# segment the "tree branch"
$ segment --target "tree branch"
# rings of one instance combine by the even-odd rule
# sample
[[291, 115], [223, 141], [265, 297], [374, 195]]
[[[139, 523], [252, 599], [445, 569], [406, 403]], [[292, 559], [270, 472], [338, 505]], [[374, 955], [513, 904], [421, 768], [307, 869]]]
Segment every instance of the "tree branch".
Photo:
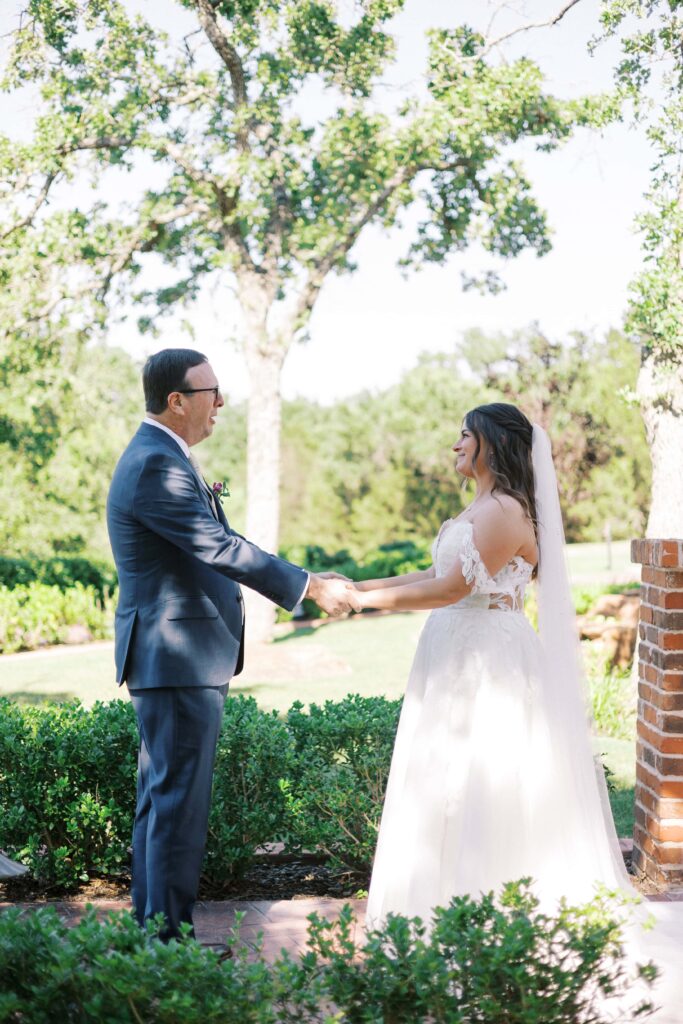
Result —
[[[236, 50], [218, 24], [216, 14], [209, 0], [194, 0], [200, 23], [214, 49], [228, 70], [233, 88], [236, 112], [247, 104], [247, 98], [245, 76], [241, 60]], [[237, 137], [239, 147], [243, 151], [248, 148], [246, 126], [239, 130]]]
[[23, 218], [16, 223], [12, 225], [0, 235], [0, 241], [3, 241], [16, 231], [31, 224], [35, 216], [42, 205], [45, 201], [56, 176], [56, 172], [51, 172], [46, 177], [44, 184], [31, 209]]
[[216, 176], [196, 167], [188, 158], [181, 146], [171, 142], [166, 142], [164, 147], [169, 155], [188, 176], [191, 180], [208, 185], [212, 191], [220, 216], [218, 227], [226, 246], [236, 254], [246, 270], [256, 272], [257, 268], [237, 224], [233, 219], [237, 206], [237, 193], [230, 195]]
[[382, 208], [394, 192], [415, 174], [414, 166], [405, 166], [397, 172], [373, 202], [353, 220], [343, 237], [317, 262], [315, 268], [310, 271], [295, 304], [291, 317], [291, 321], [294, 330], [300, 329], [313, 307], [327, 275], [342, 256], [349, 252], [364, 227]]
[[511, 38], [519, 34], [535, 29], [553, 26], [563, 19], [568, 12], [582, 0], [569, 0], [559, 11], [556, 15], [546, 21], [526, 24], [510, 31], [495, 39], [487, 42], [484, 49], [476, 54], [476, 59], [480, 59], [486, 56], [492, 49]]

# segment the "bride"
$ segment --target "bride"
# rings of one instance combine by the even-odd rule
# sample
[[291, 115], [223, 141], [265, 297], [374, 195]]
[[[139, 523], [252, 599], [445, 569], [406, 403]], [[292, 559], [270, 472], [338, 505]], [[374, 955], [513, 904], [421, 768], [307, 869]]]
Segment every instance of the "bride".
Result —
[[[564, 896], [574, 904], [593, 899], [597, 883], [636, 896], [624, 866], [610, 810], [602, 769], [594, 763], [582, 689], [582, 672], [564, 556], [564, 536], [549, 437], [512, 405], [494, 402], [469, 411], [454, 447], [457, 472], [476, 481], [476, 497], [459, 516], [444, 523], [433, 546], [433, 566], [426, 571], [356, 584], [361, 607], [394, 610], [432, 609], [420, 638], [405, 695], [389, 777], [367, 907], [367, 925], [380, 928], [390, 912], [429, 921], [434, 907], [447, 905], [453, 896], [498, 890], [506, 882], [530, 875], [544, 910]], [[639, 925], [630, 930], [627, 947], [635, 957], [654, 960], [662, 971], [654, 999], [665, 1004], [655, 1021], [683, 1022], [683, 986], [679, 977], [683, 935], [683, 906], [652, 904], [639, 911], [642, 921], [654, 910], [658, 925], [646, 936]], [[524, 587], [538, 576], [538, 634], [524, 616]]]

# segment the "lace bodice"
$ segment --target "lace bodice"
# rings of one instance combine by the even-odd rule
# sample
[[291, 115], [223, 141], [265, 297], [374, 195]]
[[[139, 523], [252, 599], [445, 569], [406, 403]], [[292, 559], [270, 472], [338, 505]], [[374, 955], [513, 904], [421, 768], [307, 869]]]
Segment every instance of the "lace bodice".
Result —
[[490, 608], [511, 611], [523, 611], [525, 588], [532, 576], [533, 566], [520, 556], [516, 556], [491, 578], [473, 540], [473, 523], [466, 520], [447, 520], [442, 526], [432, 548], [432, 554], [436, 575], [442, 576], [452, 569], [455, 558], [461, 558], [464, 577], [467, 583], [474, 583], [470, 594], [457, 603], [457, 607]]

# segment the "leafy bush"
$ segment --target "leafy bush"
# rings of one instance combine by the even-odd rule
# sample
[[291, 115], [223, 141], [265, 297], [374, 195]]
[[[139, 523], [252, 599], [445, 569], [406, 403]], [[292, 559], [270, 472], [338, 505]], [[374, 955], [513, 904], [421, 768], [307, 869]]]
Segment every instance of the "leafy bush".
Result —
[[18, 558], [0, 557], [0, 587], [11, 589], [36, 582], [65, 591], [79, 584], [93, 590], [97, 595], [100, 606], [104, 607], [106, 600], [113, 595], [118, 583], [116, 571], [113, 564], [100, 560], [94, 560], [81, 557], [68, 557], [41, 559], [34, 557]]
[[217, 749], [209, 830], [203, 875], [208, 885], [217, 888], [243, 873], [258, 847], [281, 838], [284, 826], [285, 806], [282, 784], [290, 769], [291, 741], [287, 728], [275, 712], [269, 713], [259, 709], [254, 699], [239, 695], [226, 701], [222, 730]]
[[372, 862], [400, 710], [401, 702], [378, 697], [351, 695], [337, 703], [329, 701], [322, 707], [312, 703], [307, 714], [300, 702], [295, 703], [287, 714], [286, 721], [294, 742], [294, 760], [290, 781], [284, 786], [288, 809], [288, 841], [291, 846], [325, 851], [336, 864], [358, 869], [368, 869]]
[[[254, 699], [240, 696], [227, 700], [218, 746], [203, 882], [214, 894], [245, 871], [258, 847], [283, 838], [291, 850], [305, 849], [328, 854], [334, 865], [367, 872], [373, 858], [401, 702], [355, 695], [325, 706], [294, 704], [284, 720], [259, 709]], [[0, 698], [0, 847], [29, 866], [36, 878], [47, 886], [76, 887], [91, 875], [126, 873], [135, 802], [135, 774], [138, 740], [133, 709], [126, 701], [95, 705], [89, 712], [76, 703], [27, 707]]]
[[370, 932], [362, 949], [353, 940], [353, 918], [347, 909], [336, 925], [312, 915], [309, 943], [313, 953], [302, 962], [309, 975], [321, 974], [327, 998], [342, 1010], [345, 1024], [367, 1024], [378, 1021], [412, 1024], [432, 1022], [495, 1024], [599, 1024], [613, 1019], [614, 1002], [607, 1011], [602, 1000], [607, 997], [620, 1003], [619, 1021], [636, 1020], [653, 1007], [649, 1000], [627, 998], [635, 976], [650, 984], [657, 976], [652, 964], [637, 967], [632, 976], [624, 960], [620, 941], [621, 927], [628, 915], [621, 916], [616, 912], [626, 904], [605, 893], [583, 907], [571, 907], [562, 902], [555, 915], [541, 913], [528, 878], [504, 886], [499, 898], [490, 892], [475, 900], [471, 896], [455, 897], [447, 908], [436, 909], [431, 935], [420, 920], [390, 915], [384, 929]]
[[[346, 549], [329, 554], [321, 547], [314, 545], [301, 545], [287, 548], [280, 552], [283, 557], [314, 572], [337, 572], [357, 582], [370, 579], [391, 577], [429, 568], [432, 564], [431, 549], [427, 542], [399, 541], [381, 545], [366, 554], [360, 561], [356, 561]], [[306, 599], [303, 603], [306, 618], [318, 618], [323, 614], [315, 602]], [[281, 621], [291, 618], [291, 614], [279, 610], [278, 617]]]
[[77, 702], [33, 708], [20, 706], [0, 698], [0, 845], [27, 863], [36, 878], [48, 884], [69, 887], [88, 879], [89, 873], [119, 874], [127, 863], [135, 801], [135, 780], [137, 732], [132, 705], [122, 701], [95, 705], [89, 712]]
[[[0, 699], [0, 846], [29, 866], [35, 878], [49, 886], [73, 888], [93, 874], [115, 875], [128, 870], [128, 857], [135, 807], [135, 779], [138, 739], [134, 710], [128, 702], [97, 703], [89, 712], [77, 702], [37, 707], [22, 707], [7, 699]], [[218, 745], [211, 816], [205, 863], [206, 881], [215, 888], [241, 875], [259, 846], [279, 838], [284, 829], [285, 805], [281, 782], [287, 773], [291, 757], [291, 741], [286, 726], [275, 715], [259, 710], [254, 699], [239, 696], [226, 702], [223, 727]]]
[[10, 653], [21, 650], [30, 650], [48, 644], [60, 644], [66, 639], [69, 627], [78, 625], [86, 627], [92, 638], [102, 638], [109, 635], [111, 627], [111, 615], [108, 607], [102, 605], [95, 590], [77, 583], [65, 590], [38, 582], [17, 585], [12, 588], [0, 587], [0, 653]]
[[630, 973], [621, 950], [618, 905], [604, 896], [583, 908], [561, 907], [554, 916], [540, 914], [537, 902], [523, 882], [506, 886], [498, 900], [491, 893], [476, 900], [463, 896], [437, 912], [430, 937], [419, 920], [392, 916], [383, 930], [371, 932], [363, 945], [354, 941], [354, 918], [347, 906], [336, 924], [312, 915], [307, 952], [295, 959], [284, 952], [271, 964], [249, 955], [233, 936], [237, 956], [220, 963], [217, 953], [189, 939], [164, 945], [139, 928], [128, 913], [111, 914], [100, 924], [92, 908], [71, 928], [51, 908], [23, 914], [13, 909], [0, 914], [0, 1020], [30, 1024], [138, 1024], [143, 1020], [148, 1024], [313, 1024], [332, 1019], [351, 1024], [462, 1024], [466, 1021], [482, 1024], [604, 1024], [613, 1017], [600, 1001], [606, 996], [624, 1006], [620, 1021], [641, 1019], [650, 1004], [628, 993], [636, 972], [649, 985], [657, 974], [650, 964]]

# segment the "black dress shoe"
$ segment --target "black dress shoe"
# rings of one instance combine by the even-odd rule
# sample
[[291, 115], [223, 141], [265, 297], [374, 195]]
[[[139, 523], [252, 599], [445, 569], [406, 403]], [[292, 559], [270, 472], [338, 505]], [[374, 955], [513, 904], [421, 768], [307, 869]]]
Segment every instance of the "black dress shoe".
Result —
[[232, 947], [224, 943], [203, 943], [202, 946], [204, 949], [208, 949], [218, 954], [218, 961], [221, 963], [226, 961], [232, 959], [234, 955]]

